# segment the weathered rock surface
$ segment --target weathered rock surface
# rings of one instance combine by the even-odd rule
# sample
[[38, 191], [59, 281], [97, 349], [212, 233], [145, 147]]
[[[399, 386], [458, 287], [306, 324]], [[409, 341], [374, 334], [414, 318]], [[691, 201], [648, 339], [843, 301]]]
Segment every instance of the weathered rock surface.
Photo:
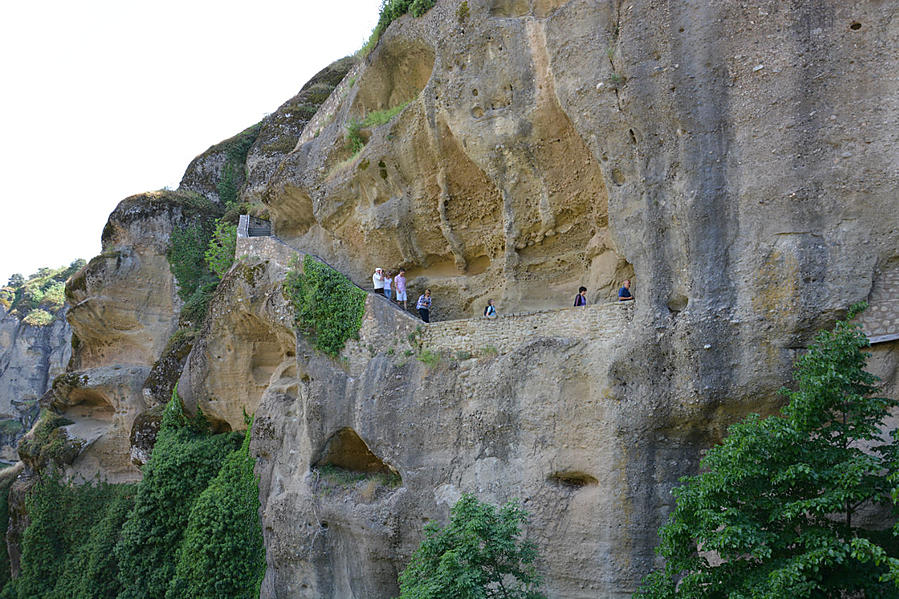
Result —
[[[442, 0], [423, 17], [396, 20], [370, 55], [352, 68], [311, 120], [289, 102], [259, 128], [247, 159], [246, 199], [264, 198], [278, 235], [297, 250], [318, 254], [363, 285], [375, 266], [408, 268], [411, 296], [432, 287], [437, 318], [478, 315], [487, 297], [495, 297], [502, 313], [569, 306], [579, 284], [589, 287], [591, 305], [609, 299], [623, 278], [632, 276], [637, 302], [473, 323], [435, 323], [426, 327], [376, 297], [368, 297], [361, 336], [335, 361], [314, 351], [294, 332], [280, 285], [285, 269], [284, 251], [249, 251], [221, 283], [179, 379], [179, 389], [190, 408], [200, 407], [219, 429], [243, 427], [243, 411], [255, 412], [252, 447], [257, 456], [268, 564], [262, 597], [382, 598], [396, 596], [396, 576], [419, 541], [423, 520], [443, 520], [462, 491], [496, 502], [518, 496], [534, 516], [528, 533], [538, 542], [549, 597], [626, 598], [653, 563], [657, 528], [673, 505], [670, 490], [737, 417], [776, 410], [793, 359], [817, 329], [827, 326], [899, 261], [899, 214], [895, 210], [899, 132], [899, 25], [884, 1], [784, 3], [556, 0], [469, 0], [467, 17], [454, 0]], [[130, 458], [144, 462], [153, 438], [153, 419], [136, 415], [164, 398], [167, 386], [142, 387], [177, 324], [178, 301], [164, 254], [171, 228], [186, 223], [184, 194], [149, 194], [120, 204], [104, 234], [104, 251], [68, 286], [76, 349], [69, 369], [91, 382], [53, 401], [82, 428], [98, 419], [108, 424], [72, 466], [114, 471], [121, 481], [137, 475]], [[222, 147], [192, 164], [181, 185], [214, 199], [228, 148]], [[347, 126], [373, 112], [405, 105], [393, 121], [360, 129], [366, 147], [355, 157], [347, 142]], [[896, 350], [893, 344], [878, 346], [871, 363], [896, 396]], [[371, 475], [358, 484], [337, 484], [322, 466], [343, 464]], [[444, 354], [433, 366], [416, 359], [423, 349]], [[162, 381], [173, 380], [182, 356], [168, 361]], [[375, 476], [395, 472], [402, 479], [394, 486]]]
[[53, 379], [64, 371], [71, 354], [71, 331], [65, 319], [65, 308], [54, 314], [54, 321], [48, 326], [30, 326], [15, 316], [6, 313], [0, 307], [0, 382], [0, 454], [0, 459], [11, 461], [16, 459], [15, 449], [19, 438], [30, 428], [38, 414], [38, 400], [48, 389]]

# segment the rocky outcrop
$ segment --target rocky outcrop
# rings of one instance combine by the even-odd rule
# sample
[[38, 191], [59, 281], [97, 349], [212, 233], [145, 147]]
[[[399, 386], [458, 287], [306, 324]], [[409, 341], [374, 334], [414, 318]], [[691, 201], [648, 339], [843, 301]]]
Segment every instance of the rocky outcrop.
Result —
[[70, 279], [65, 289], [69, 305], [68, 320], [72, 327], [74, 351], [65, 375], [58, 377], [42, 404], [72, 422], [62, 427], [67, 438], [81, 449], [68, 470], [72, 475], [90, 478], [99, 472], [112, 482], [135, 480], [141, 475], [131, 458], [130, 441], [132, 426], [137, 415], [160, 403], [154, 394], [166, 384], [151, 378], [150, 388], [144, 393], [145, 383], [177, 327], [181, 304], [166, 255], [172, 231], [212, 217], [216, 210], [210, 202], [193, 193], [163, 191], [138, 195], [123, 200], [111, 215], [103, 233], [103, 252]]
[[71, 354], [71, 331], [65, 319], [65, 308], [56, 312], [52, 323], [45, 326], [34, 326], [23, 322], [17, 317], [2, 311], [0, 318], [0, 460], [16, 461], [15, 447], [19, 439], [33, 424], [38, 414], [38, 400], [48, 389], [53, 379], [63, 372]]

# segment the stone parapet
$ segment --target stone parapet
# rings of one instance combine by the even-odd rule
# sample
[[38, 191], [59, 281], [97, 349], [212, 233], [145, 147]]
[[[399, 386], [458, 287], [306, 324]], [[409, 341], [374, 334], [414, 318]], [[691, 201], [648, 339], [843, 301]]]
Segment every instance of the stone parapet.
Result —
[[475, 355], [487, 353], [506, 353], [515, 349], [530, 339], [541, 337], [560, 337], [589, 340], [619, 335], [629, 326], [633, 315], [633, 306], [629, 304], [607, 303], [583, 307], [574, 307], [523, 314], [506, 315], [495, 319], [478, 318], [435, 322], [425, 326], [421, 334], [422, 348], [439, 352], [465, 352]]

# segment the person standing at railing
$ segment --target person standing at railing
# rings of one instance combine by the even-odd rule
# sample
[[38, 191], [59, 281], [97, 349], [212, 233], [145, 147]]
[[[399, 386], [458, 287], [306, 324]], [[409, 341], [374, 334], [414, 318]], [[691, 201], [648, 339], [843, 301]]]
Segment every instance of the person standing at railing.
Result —
[[574, 307], [582, 306], [586, 306], [587, 304], [586, 296], [587, 288], [583, 286], [581, 286], [574, 300]]
[[489, 299], [484, 311], [484, 317], [489, 319], [493, 319], [497, 318], [497, 312], [494, 303], [494, 299]]
[[421, 318], [425, 323], [429, 323], [430, 311], [432, 303], [431, 294], [431, 289], [426, 289], [424, 293], [419, 298], [417, 304], [417, 308]]
[[625, 280], [622, 287], [618, 290], [618, 301], [633, 301], [634, 298], [630, 291], [630, 287], [631, 283], [630, 280]]

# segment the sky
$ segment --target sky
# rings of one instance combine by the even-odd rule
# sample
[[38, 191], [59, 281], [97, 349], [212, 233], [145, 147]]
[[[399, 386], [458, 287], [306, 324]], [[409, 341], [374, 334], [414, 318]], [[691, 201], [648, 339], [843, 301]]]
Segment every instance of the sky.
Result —
[[190, 0], [142, 2], [50, 0], [0, 3], [0, 104], [0, 202], [5, 224], [0, 239], [0, 286], [14, 273], [31, 274], [42, 266], [57, 267], [100, 253], [100, 236], [109, 214], [122, 198], [145, 191], [177, 186], [190, 160], [210, 146], [252, 125], [292, 96], [322, 67], [361, 48], [377, 21], [380, 0], [287, 1], [259, 0], [252, 2]]

